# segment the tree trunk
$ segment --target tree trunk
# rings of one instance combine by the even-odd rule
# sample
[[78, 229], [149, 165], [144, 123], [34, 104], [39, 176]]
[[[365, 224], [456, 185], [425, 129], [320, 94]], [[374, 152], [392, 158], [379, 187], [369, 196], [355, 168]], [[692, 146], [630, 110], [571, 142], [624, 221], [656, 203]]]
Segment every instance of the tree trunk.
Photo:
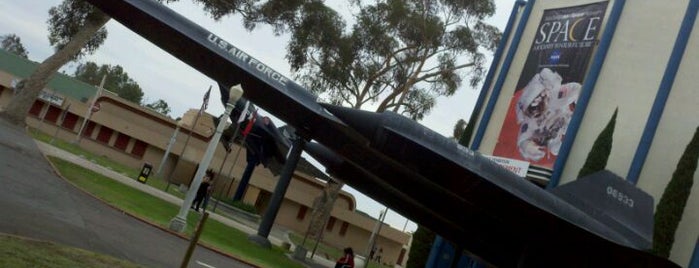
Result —
[[0, 112], [0, 116], [11, 123], [20, 126], [24, 126], [26, 116], [31, 107], [41, 91], [45, 87], [56, 72], [65, 64], [71, 60], [92, 37], [95, 33], [105, 25], [111, 18], [101, 11], [97, 11], [102, 15], [94, 20], [87, 20], [83, 28], [67, 43], [65, 47], [43, 61], [27, 79], [24, 86], [14, 97], [3, 112]]
[[344, 183], [332, 182], [328, 181], [320, 196], [316, 198], [311, 215], [311, 221], [307, 233], [308, 237], [315, 239], [321, 237], [325, 226], [329, 218], [335, 202]]

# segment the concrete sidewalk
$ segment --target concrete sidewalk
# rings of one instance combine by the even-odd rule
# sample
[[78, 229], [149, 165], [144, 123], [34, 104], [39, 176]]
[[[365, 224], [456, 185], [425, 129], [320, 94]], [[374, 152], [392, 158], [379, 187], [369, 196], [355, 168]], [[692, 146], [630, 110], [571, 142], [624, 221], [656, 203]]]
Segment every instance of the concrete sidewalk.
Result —
[[[170, 203], [181, 206], [183, 200], [175, 196], [164, 191], [139, 182], [132, 178], [90, 161], [80, 156], [78, 156], [46, 143], [36, 141], [38, 147], [45, 155], [52, 156], [65, 160], [93, 171], [124, 184]], [[247, 220], [224, 212], [219, 203], [219, 210], [215, 213], [210, 212], [210, 218], [248, 234], [252, 234], [257, 233], [258, 223]], [[268, 238], [272, 244], [280, 246], [285, 242], [290, 243], [292, 252], [296, 248], [288, 237], [288, 231], [275, 225], [272, 229]], [[310, 259], [310, 251], [303, 262], [306, 267], [320, 268], [321, 267], [334, 267], [334, 260], [329, 260], [317, 255]], [[210, 201], [210, 208], [212, 206]], [[197, 213], [192, 211], [190, 213]]]

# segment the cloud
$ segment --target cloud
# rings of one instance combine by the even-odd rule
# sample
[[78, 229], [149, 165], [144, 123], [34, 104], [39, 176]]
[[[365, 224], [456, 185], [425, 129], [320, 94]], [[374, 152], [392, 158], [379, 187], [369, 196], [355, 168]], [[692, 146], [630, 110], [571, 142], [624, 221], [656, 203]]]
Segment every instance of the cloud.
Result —
[[0, 20], [0, 35], [13, 33], [19, 36], [23, 44], [28, 51], [30, 60], [41, 61], [51, 55], [53, 51], [48, 42], [46, 21], [49, 8], [59, 2], [57, 1], [47, 1], [38, 7], [35, 2], [29, 1], [15, 1], [10, 4], [6, 1], [0, 5], [0, 14], [2, 14], [2, 20]]

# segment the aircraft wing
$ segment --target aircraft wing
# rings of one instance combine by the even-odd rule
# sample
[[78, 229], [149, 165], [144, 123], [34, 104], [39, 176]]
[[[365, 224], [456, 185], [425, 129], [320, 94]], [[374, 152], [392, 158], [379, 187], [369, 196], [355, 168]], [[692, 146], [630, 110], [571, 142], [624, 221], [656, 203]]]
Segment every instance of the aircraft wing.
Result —
[[214, 80], [225, 85], [240, 84], [245, 90], [244, 97], [294, 127], [299, 135], [317, 141], [324, 147], [327, 167], [347, 184], [367, 192], [372, 197], [456, 243], [481, 260], [496, 266], [545, 267], [555, 266], [574, 267], [622, 266], [627, 267], [676, 267], [673, 263], [644, 252], [622, 236], [556, 196], [516, 177], [472, 151], [448, 142], [445, 138], [414, 122], [408, 122], [391, 113], [378, 114], [354, 111], [349, 109], [320, 105], [313, 94], [233, 45], [157, 2], [146, 0], [88, 0], [120, 23]]

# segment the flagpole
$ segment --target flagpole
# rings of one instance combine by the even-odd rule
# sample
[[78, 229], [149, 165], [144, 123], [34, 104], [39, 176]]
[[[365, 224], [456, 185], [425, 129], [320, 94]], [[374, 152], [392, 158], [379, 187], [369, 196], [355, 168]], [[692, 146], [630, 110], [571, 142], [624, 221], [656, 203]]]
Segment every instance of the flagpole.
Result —
[[[251, 164], [249, 161], [248, 164], [245, 168], [241, 177], [241, 180], [233, 197], [233, 201], [237, 201], [241, 200], [247, 188], [247, 185], [253, 170], [254, 170], [254, 166], [251, 166]], [[245, 128], [242, 132], [244, 139], [245, 140], [250, 133], [256, 120], [257, 113], [258, 109], [255, 109], [250, 118]], [[237, 161], [237, 156], [236, 157], [236, 163]]]
[[[217, 173], [215, 175], [214, 173], [214, 178], [211, 180], [215, 182], [215, 178], [220, 177], [220, 175], [227, 159], [230, 154], [230, 150], [226, 150], [226, 153]], [[220, 196], [220, 192], [219, 190], [219, 194], [214, 203], [214, 205], [212, 209], [212, 212], [215, 212]], [[204, 210], [206, 210], [206, 206], [205, 205]]]
[[73, 143], [78, 144], [80, 143], [82, 135], [82, 133], [85, 127], [89, 121], [92, 114], [92, 110], [98, 98], [100, 97], [103, 90], [107, 75], [105, 74], [102, 79], [95, 96], [90, 103], [90, 105], [86, 110], [86, 114], [79, 130], [77, 134], [77, 136]]
[[176, 142], [176, 138], [179, 132], [182, 125], [183, 125], [183, 121], [179, 120], [177, 123], [176, 127], [168, 143], [165, 151], [162, 158], [157, 171], [155, 174], [156, 176], [160, 176], [163, 168], [172, 148]]
[[246, 136], [244, 136], [238, 149], [232, 165], [228, 173], [228, 177], [232, 178], [231, 179], [231, 181], [227, 188], [226, 192], [224, 193], [229, 193], [231, 188], [234, 181], [234, 177], [231, 176], [233, 169], [237, 163], [241, 151], [246, 139]]
[[[235, 138], [239, 135], [240, 123], [242, 123], [247, 116], [247, 113], [250, 102], [246, 100], [246, 103], [236, 124], [236, 128], [234, 132], [233, 136], [231, 140], [234, 145]], [[246, 136], [244, 136], [238, 149], [236, 155], [228, 173], [228, 177], [232, 179], [231, 180], [225, 192], [223, 193], [228, 194], [233, 183], [234, 179], [231, 175], [232, 171], [236, 164], [241, 150], [243, 145], [245, 141]], [[215, 210], [221, 197], [220, 191], [218, 197], [214, 203], [214, 206], [211, 212], [215, 212]]]
[[[176, 161], [175, 165], [171, 168], [169, 173], [167, 177], [166, 176], [167, 184], [165, 190], [166, 193], [170, 186], [171, 182], [171, 178], [184, 155], [186, 151], [188, 144], [196, 126], [201, 115], [208, 106], [208, 100], [209, 96], [212, 86], [210, 85], [209, 89], [205, 95], [204, 100], [195, 119], [193, 123], [190, 127], [189, 132], [186, 139], [183, 147]], [[184, 123], [182, 127], [184, 129]]]

